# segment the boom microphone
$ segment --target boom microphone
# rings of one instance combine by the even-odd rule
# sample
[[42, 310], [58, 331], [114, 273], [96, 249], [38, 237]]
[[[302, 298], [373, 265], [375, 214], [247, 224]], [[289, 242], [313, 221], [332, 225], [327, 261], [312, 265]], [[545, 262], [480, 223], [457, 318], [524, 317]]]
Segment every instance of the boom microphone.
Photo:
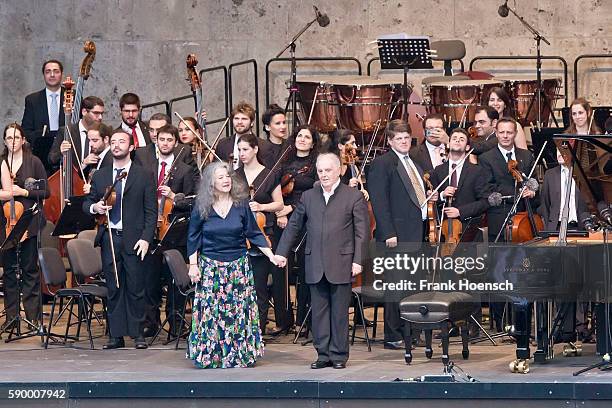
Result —
[[489, 195], [487, 199], [490, 206], [492, 207], [496, 207], [501, 205], [503, 200], [512, 198], [514, 197], [510, 195], [506, 196], [502, 196], [500, 192], [494, 192]]
[[597, 207], [600, 217], [604, 220], [610, 225], [612, 226], [612, 211], [609, 205], [602, 201], [597, 204]]
[[527, 189], [531, 190], [529, 191], [537, 192], [539, 188], [539, 183], [533, 178], [529, 178], [525, 183]]
[[315, 9], [316, 19], [318, 23], [321, 27], [325, 27], [329, 25], [330, 21], [329, 17], [325, 13], [321, 13], [317, 7], [313, 5], [314, 11]]
[[505, 18], [506, 17], [509, 15], [509, 9], [507, 5], [508, 1], [509, 0], [506, 0], [505, 3], [498, 8], [498, 13], [500, 16]]
[[45, 179], [36, 179], [29, 177], [24, 181], [24, 188], [27, 190], [38, 190], [42, 189], [41, 186], [43, 186], [45, 182]]

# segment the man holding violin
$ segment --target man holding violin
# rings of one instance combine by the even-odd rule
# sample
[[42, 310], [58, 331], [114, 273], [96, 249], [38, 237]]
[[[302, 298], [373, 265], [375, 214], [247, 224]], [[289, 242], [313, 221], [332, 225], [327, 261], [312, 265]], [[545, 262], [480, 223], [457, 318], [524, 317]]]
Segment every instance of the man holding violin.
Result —
[[108, 290], [107, 312], [110, 332], [110, 339], [103, 349], [112, 349], [125, 347], [124, 336], [134, 337], [136, 349], [147, 349], [143, 334], [145, 284], [147, 272], [144, 261], [155, 233], [157, 214], [157, 205], [155, 184], [150, 175], [143, 167], [131, 161], [130, 154], [134, 148], [132, 136], [117, 128], [111, 136], [110, 143], [113, 164], [97, 171], [92, 178], [91, 190], [83, 204], [83, 211], [100, 216], [106, 216], [105, 225], [99, 225], [95, 241], [95, 246], [101, 246], [102, 262]]
[[[191, 149], [187, 146], [182, 146], [177, 150], [179, 134], [178, 130], [175, 126], [167, 124], [156, 130], [156, 143], [153, 148], [147, 147], [137, 150], [135, 156], [135, 162], [149, 172], [149, 179], [154, 179], [157, 187], [158, 213], [158, 228], [163, 224], [169, 224], [171, 214], [183, 213], [190, 214], [193, 199], [186, 196], [195, 196], [196, 188], [197, 172], [195, 168], [185, 163], [181, 158], [191, 155]], [[166, 304], [166, 316], [175, 316], [174, 312], [180, 310], [185, 299], [173, 285], [171, 275], [167, 267], [163, 263], [161, 250], [147, 258], [148, 272], [145, 282], [145, 318], [143, 332], [144, 337], [151, 337], [156, 333], [161, 322], [160, 315], [160, 310], [163, 282], [167, 282], [169, 287], [169, 295]], [[180, 242], [175, 242], [175, 248], [180, 250], [186, 260], [186, 234]], [[171, 332], [175, 332], [175, 319], [170, 319]], [[158, 239], [163, 238], [158, 235]]]

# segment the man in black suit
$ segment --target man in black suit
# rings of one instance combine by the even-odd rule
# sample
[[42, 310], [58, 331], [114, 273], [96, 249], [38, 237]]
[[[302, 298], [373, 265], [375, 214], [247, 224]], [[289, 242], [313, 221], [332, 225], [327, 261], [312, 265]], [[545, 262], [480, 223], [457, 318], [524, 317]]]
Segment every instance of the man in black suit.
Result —
[[95, 96], [88, 96], [83, 99], [81, 105], [81, 118], [77, 124], [69, 124], [70, 135], [74, 144], [74, 148], [69, 140], [64, 140], [64, 135], [61, 133], [56, 137], [49, 152], [48, 161], [54, 168], [58, 167], [62, 158], [64, 153], [71, 151], [73, 166], [83, 165], [83, 159], [90, 154], [90, 149], [88, 137], [88, 130], [96, 123], [101, 123], [105, 111], [104, 102], [99, 98]]
[[[499, 233], [499, 242], [505, 242], [503, 227], [504, 221], [512, 207], [515, 197], [522, 187], [516, 183], [508, 167], [508, 160], [514, 160], [518, 162], [518, 169], [524, 176], [530, 173], [535, 161], [530, 151], [515, 147], [514, 142], [517, 130], [517, 122], [510, 118], [502, 118], [497, 122], [496, 131], [498, 142], [498, 146], [484, 153], [479, 156], [479, 163], [482, 167], [489, 184], [489, 191], [500, 193], [504, 198], [500, 206], [491, 206], [487, 212], [489, 241], [495, 241]], [[535, 192], [529, 189], [524, 189], [517, 211], [525, 211], [525, 199], [532, 199], [536, 196]]]
[[423, 122], [425, 134], [425, 141], [410, 151], [410, 157], [422, 168], [424, 172], [429, 172], [441, 164], [446, 160], [446, 147], [449, 142], [449, 138], [444, 129], [444, 117], [440, 114], [429, 114]]
[[135, 149], [143, 147], [152, 143], [148, 128], [145, 123], [140, 120], [140, 112], [141, 104], [138, 95], [131, 93], [124, 93], [119, 100], [119, 104], [121, 111], [122, 122], [117, 129], [121, 129], [130, 135]]
[[47, 171], [47, 174], [51, 174], [52, 170], [47, 161], [48, 154], [54, 139], [58, 133], [59, 129], [64, 126], [63, 101], [64, 103], [64, 91], [61, 86], [63, 77], [63, 66], [61, 62], [57, 60], [48, 60], [43, 63], [42, 70], [45, 84], [45, 88], [37, 92], [27, 95], [25, 99], [25, 106], [21, 125], [25, 132], [25, 136], [32, 147], [33, 153], [40, 158]]
[[[109, 214], [108, 227], [100, 226], [94, 244], [101, 246], [102, 260], [108, 291], [108, 302], [107, 306], [110, 335], [109, 342], [104, 345], [104, 350], [125, 347], [123, 336], [134, 337], [136, 349], [148, 348], [141, 331], [144, 317], [144, 305], [146, 272], [144, 260], [154, 236], [157, 218], [157, 202], [154, 182], [147, 171], [130, 160], [130, 153], [133, 149], [132, 138], [122, 130], [115, 130], [110, 140], [113, 164], [102, 169], [94, 174], [90, 192], [83, 204], [83, 210], [90, 214]], [[116, 201], [113, 206], [106, 205], [102, 200], [106, 187], [111, 186], [124, 172], [127, 176], [115, 183]], [[109, 228], [112, 237], [117, 270], [113, 266], [113, 259]], [[117, 283], [115, 272], [119, 279]]]
[[232, 110], [230, 115], [233, 128], [233, 135], [230, 137], [222, 139], [215, 150], [216, 154], [224, 161], [228, 161], [232, 160], [234, 170], [238, 168], [240, 164], [237, 144], [241, 135], [252, 132], [252, 128], [255, 118], [255, 110], [252, 105], [245, 102], [239, 102]]
[[476, 109], [474, 122], [474, 126], [476, 130], [477, 136], [476, 140], [471, 140], [471, 146], [475, 150], [471, 153], [478, 156], [487, 151], [492, 149], [497, 146], [498, 142], [496, 134], [496, 125], [499, 118], [499, 113], [493, 108], [489, 106], [481, 106]]
[[[375, 238], [377, 242], [385, 243], [386, 247], [393, 251], [399, 243], [422, 243], [424, 238], [425, 222], [427, 217], [426, 192], [423, 180], [423, 169], [409, 157], [411, 143], [410, 126], [407, 122], [400, 120], [393, 120], [386, 126], [385, 135], [391, 148], [387, 153], [376, 158], [372, 163], [368, 176], [368, 188], [376, 222]], [[385, 348], [394, 349], [403, 349], [403, 323], [399, 314], [399, 306], [397, 302], [387, 301], [385, 305], [384, 318], [384, 330]]]
[[[84, 158], [82, 163], [83, 167], [83, 172], [86, 178], [86, 184], [91, 181], [91, 178], [96, 171], [106, 166], [112, 165], [113, 159], [112, 155], [110, 152], [110, 137], [113, 131], [111, 127], [102, 123], [95, 122], [87, 132], [90, 153]], [[87, 188], [86, 194], [90, 193], [88, 188]]]
[[310, 288], [311, 297], [313, 342], [318, 354], [317, 360], [311, 364], [311, 368], [316, 369], [332, 366], [337, 369], [345, 368], [349, 353], [348, 331], [349, 327], [348, 315], [351, 298], [351, 277], [361, 273], [362, 253], [368, 241], [368, 216], [366, 202], [360, 192], [340, 182], [340, 159], [332, 153], [318, 155], [316, 166], [320, 182], [315, 183], [313, 188], [303, 193], [299, 204], [293, 213], [277, 247], [277, 258], [281, 267], [286, 265], [288, 256], [303, 227], [306, 226], [307, 235], [305, 248], [306, 260], [305, 279]]
[[[543, 218], [545, 231], [552, 231], [559, 230], [562, 215], [562, 209], [565, 209], [565, 196], [569, 174], [569, 168], [559, 150], [557, 150], [557, 159], [560, 165], [546, 171], [544, 178], [541, 194], [541, 204], [537, 211]], [[568, 229], [584, 229], [583, 221], [589, 215], [586, 202], [583, 197], [574, 180], [572, 179], [571, 183], [569, 213], [568, 214]]]
[[[136, 151], [135, 162], [149, 172], [149, 177], [155, 180], [157, 187], [157, 195], [160, 211], [164, 209], [160, 207], [168, 200], [172, 201], [172, 214], [189, 213], [194, 198], [185, 198], [196, 194], [198, 174], [195, 168], [186, 164], [177, 157], [176, 147], [178, 143], [179, 133], [175, 126], [168, 124], [156, 130], [156, 145], [151, 145]], [[161, 250], [148, 257], [148, 273], [146, 278], [145, 301], [145, 317], [143, 333], [145, 337], [150, 337], [155, 334], [161, 322], [159, 308], [161, 303], [162, 285], [167, 282], [169, 288], [166, 306], [166, 316], [174, 316], [182, 309], [185, 299], [173, 284], [170, 272], [163, 263]], [[183, 255], [187, 260], [186, 247], [186, 234], [180, 242], [174, 243], [173, 247], [182, 251]], [[182, 146], [181, 156], [190, 155], [191, 151], [188, 146]], [[171, 329], [174, 333], [176, 318], [169, 319]], [[163, 185], [165, 177], [169, 178]]]
[[[488, 209], [486, 177], [479, 166], [472, 164], [467, 160], [462, 161], [470, 147], [470, 139], [468, 133], [460, 127], [452, 131], [450, 137], [448, 161], [432, 170], [430, 181], [435, 188], [446, 179], [440, 190], [440, 196], [447, 204], [444, 209], [445, 217], [452, 218], [459, 218], [464, 225], [463, 231], [472, 220], [480, 220], [480, 216]], [[452, 202], [449, 206], [448, 201], [452, 198]]]

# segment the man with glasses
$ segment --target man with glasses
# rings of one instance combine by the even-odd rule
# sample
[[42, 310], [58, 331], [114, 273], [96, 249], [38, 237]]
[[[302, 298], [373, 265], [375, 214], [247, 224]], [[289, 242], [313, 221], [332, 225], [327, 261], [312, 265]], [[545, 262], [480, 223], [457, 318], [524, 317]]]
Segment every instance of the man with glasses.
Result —
[[119, 104], [121, 111], [122, 124], [117, 129], [121, 129], [131, 136], [133, 143], [135, 149], [143, 147], [152, 143], [148, 128], [145, 123], [140, 120], [140, 110], [141, 106], [139, 96], [133, 93], [124, 93], [119, 100]]
[[62, 133], [58, 134], [55, 139], [48, 155], [48, 162], [57, 169], [65, 152], [71, 151], [73, 164], [76, 166], [80, 165], [84, 167], [86, 164], [82, 163], [90, 154], [90, 148], [87, 133], [95, 123], [101, 123], [105, 112], [104, 102], [99, 97], [93, 96], [88, 96], [82, 100], [81, 107], [81, 118], [78, 124], [70, 124], [68, 128], [70, 132], [71, 139], [65, 141]]
[[496, 134], [496, 126], [499, 119], [499, 113], [494, 108], [487, 106], [481, 106], [476, 109], [474, 126], [478, 137], [472, 139], [471, 144], [474, 149], [473, 154], [477, 156], [497, 146], [498, 142]]
[[446, 161], [446, 147], [449, 142], [449, 138], [445, 131], [444, 124], [444, 118], [439, 114], [430, 114], [425, 119], [423, 123], [425, 131], [425, 141], [410, 152], [411, 158], [426, 172], [430, 172], [436, 167], [440, 165]]
[[59, 129], [64, 126], [64, 115], [61, 113], [64, 99], [64, 91], [61, 86], [63, 78], [63, 66], [60, 61], [54, 59], [43, 62], [42, 69], [45, 85], [44, 89], [26, 96], [24, 112], [21, 124], [24, 130], [26, 138], [31, 145], [33, 153], [40, 158], [47, 171], [49, 175], [52, 169], [47, 162], [47, 155], [55, 137], [58, 133]]

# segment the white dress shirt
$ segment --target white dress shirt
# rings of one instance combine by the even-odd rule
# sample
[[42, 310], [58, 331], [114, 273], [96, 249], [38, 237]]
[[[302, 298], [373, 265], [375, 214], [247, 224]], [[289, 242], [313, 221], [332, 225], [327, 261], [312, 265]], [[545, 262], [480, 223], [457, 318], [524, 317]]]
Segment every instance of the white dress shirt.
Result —
[[340, 183], [340, 179], [338, 179], [336, 183], [335, 182], [330, 191], [331, 192], [328, 192], [321, 186], [326, 205], [328, 204], [330, 197], [334, 194], [336, 189], [339, 185]]
[[508, 153], [512, 153], [512, 160], [516, 160], [515, 147], [513, 146], [511, 150], [507, 150], [503, 148], [498, 144], [498, 148], [501, 153], [506, 161], [507, 162], [508, 160], [507, 155]]
[[[147, 144], [141, 129], [140, 127], [140, 123], [137, 121], [135, 126], [136, 132], [138, 139], [138, 147], [143, 147]], [[122, 121], [121, 127], [128, 135], [132, 136], [132, 128], [124, 122]]]
[[[569, 169], [565, 166], [561, 164], [561, 183], [560, 206], [559, 221], [561, 221], [566, 202], [565, 200], [566, 188], [567, 183], [569, 175]], [[569, 211], [569, 215], [568, 222], [577, 222], [578, 219], [576, 210], [575, 189], [575, 182], [572, 178], [570, 188]]]

